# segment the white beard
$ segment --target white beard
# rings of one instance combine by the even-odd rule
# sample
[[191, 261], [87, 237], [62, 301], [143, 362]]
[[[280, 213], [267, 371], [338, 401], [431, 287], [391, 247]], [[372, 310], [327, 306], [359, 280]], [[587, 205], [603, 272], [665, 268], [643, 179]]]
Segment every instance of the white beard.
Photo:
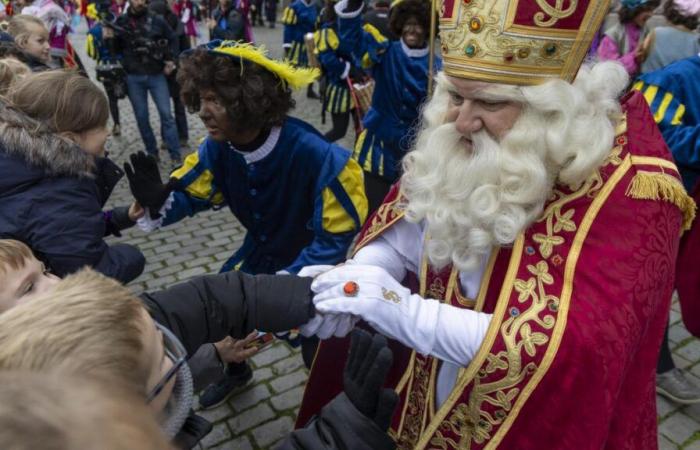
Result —
[[424, 128], [417, 137], [415, 149], [404, 159], [404, 174], [401, 181], [402, 191], [407, 199], [405, 218], [411, 222], [425, 221], [427, 244], [425, 250], [431, 264], [438, 269], [452, 262], [462, 272], [476, 269], [493, 247], [509, 245], [540, 215], [553, 183], [544, 162], [545, 152], [536, 150], [544, 148], [544, 132], [532, 132], [538, 118], [526, 109], [516, 124], [500, 144], [484, 131], [471, 135], [473, 151], [469, 151], [452, 122]]

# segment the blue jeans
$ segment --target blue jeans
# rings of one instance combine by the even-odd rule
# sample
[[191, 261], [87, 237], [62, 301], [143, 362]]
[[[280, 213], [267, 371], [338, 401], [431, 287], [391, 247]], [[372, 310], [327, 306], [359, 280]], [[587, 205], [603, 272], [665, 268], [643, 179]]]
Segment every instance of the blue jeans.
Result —
[[147, 75], [127, 74], [128, 96], [134, 111], [140, 134], [148, 153], [154, 155], [158, 154], [157, 142], [149, 121], [148, 100], [147, 96], [149, 91], [158, 111], [160, 118], [164, 140], [172, 157], [180, 158], [180, 148], [177, 128], [171, 111], [170, 98], [167, 81], [163, 74]]

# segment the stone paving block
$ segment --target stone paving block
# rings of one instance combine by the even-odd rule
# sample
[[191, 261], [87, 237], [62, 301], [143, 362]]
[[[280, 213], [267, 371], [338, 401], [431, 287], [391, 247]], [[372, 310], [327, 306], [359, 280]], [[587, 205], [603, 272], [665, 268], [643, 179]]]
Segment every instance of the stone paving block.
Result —
[[262, 351], [253, 357], [256, 367], [263, 367], [290, 355], [290, 351], [287, 345], [283, 342], [279, 342], [275, 344]]
[[209, 257], [197, 257], [199, 258], [195, 258], [185, 261], [185, 267], [190, 268], [198, 266], [204, 266], [213, 262], [213, 258]]
[[[199, 257], [210, 257], [220, 251], [220, 247], [214, 247], [210, 248], [204, 248], [196, 252], [196, 256]], [[235, 249], [236, 249], [240, 246], [236, 244]], [[233, 251], [230, 253], [233, 254]]]
[[142, 251], [145, 250], [155, 248], [161, 245], [163, 245], [163, 241], [153, 239], [143, 244], [139, 245], [139, 247]]
[[202, 267], [195, 267], [193, 268], [184, 270], [178, 273], [176, 276], [178, 280], [187, 280], [195, 276], [202, 275], [208, 273], [206, 269]]
[[175, 276], [169, 275], [171, 276], [159, 277], [154, 279], [146, 283], [146, 288], [150, 290], [155, 289], [166, 287], [176, 282]]
[[248, 437], [244, 436], [241, 436], [233, 440], [226, 442], [215, 447], [210, 447], [211, 450], [253, 450], [253, 447]]
[[262, 403], [241, 413], [236, 414], [233, 418], [227, 421], [234, 433], [238, 434], [275, 417], [275, 414], [269, 405], [265, 403]]
[[163, 276], [167, 275], [176, 274], [184, 270], [184, 266], [181, 264], [168, 264], [167, 266], [162, 269], [157, 270], [156, 273], [157, 276]]
[[[679, 409], [685, 414], [697, 422], [700, 423], [700, 408], [700, 404], [695, 404], [693, 405], [684, 406], [682, 405], [676, 405], [677, 409]], [[699, 423], [698, 427], [700, 430], [700, 425]], [[692, 380], [695, 381], [697, 380]]]
[[[234, 397], [229, 401], [234, 411], [239, 413], [265, 400], [270, 397], [270, 391], [266, 384], [258, 384], [253, 387], [241, 393]], [[257, 381], [257, 372], [254, 371], [254, 377]]]
[[693, 434], [695, 429], [698, 427], [698, 423], [686, 415], [681, 413], [671, 415], [667, 420], [664, 420], [659, 426], [659, 432], [669, 439], [675, 444], [681, 444], [687, 440]]
[[265, 448], [284, 437], [291, 431], [292, 431], [294, 422], [292, 418], [287, 416], [284, 416], [254, 429], [252, 433], [256, 443], [261, 447]]
[[224, 403], [213, 409], [203, 410], [198, 410], [196, 413], [206, 419], [212, 423], [217, 422], [233, 414], [231, 407], [226, 403]]
[[283, 392], [291, 388], [304, 383], [307, 380], [308, 376], [305, 370], [301, 370], [290, 374], [279, 377], [270, 382], [270, 385], [275, 392]]
[[167, 243], [163, 245], [156, 247], [155, 250], [156, 253], [161, 253], [178, 249], [182, 246], [179, 242], [174, 242], [172, 243]]
[[231, 438], [231, 433], [226, 423], [219, 423], [214, 426], [211, 432], [204, 437], [201, 442], [202, 446], [207, 447], [218, 444], [223, 441]]
[[303, 360], [298, 354], [295, 354], [290, 357], [276, 363], [272, 366], [272, 370], [275, 375], [283, 375], [294, 371], [305, 366]]
[[264, 367], [266, 368], [255, 369], [254, 372], [254, 378], [256, 383], [261, 382], [268, 380], [275, 375], [269, 367]]
[[218, 253], [219, 247], [224, 246], [230, 243], [230, 239], [226, 238], [220, 238], [218, 239], [214, 239], [206, 242], [205, 245], [208, 247], [212, 248], [216, 248]]
[[660, 434], [658, 437], [659, 450], [677, 450], [679, 447]]
[[678, 405], [674, 403], [659, 395], [656, 396], [657, 404], [657, 414], [660, 418], [664, 418], [671, 413], [678, 409]]
[[700, 345], [693, 341], [687, 343], [679, 348], [675, 349], [674, 352], [675, 355], [680, 355], [692, 362], [700, 361]]
[[687, 444], [682, 447], [683, 450], [700, 450], [700, 440], [695, 440], [688, 444]]
[[681, 318], [680, 312], [672, 310], [670, 312], [670, 316], [669, 320], [671, 325], [675, 325], [675, 324], [680, 322]]
[[[148, 258], [148, 262], [150, 263], [163, 262], [168, 265], [178, 263], [173, 261], [174, 258], [176, 258], [175, 254], [171, 252], [166, 252], [164, 253], [158, 254]], [[146, 269], [145, 272], [149, 272]]]
[[669, 332], [669, 341], [675, 344], [684, 340], [690, 337], [690, 334], [682, 323], [680, 323], [670, 327]]
[[304, 391], [304, 387], [303, 385], [296, 388], [290, 390], [270, 399], [270, 401], [274, 409], [278, 411], [283, 411], [298, 407], [301, 403]]

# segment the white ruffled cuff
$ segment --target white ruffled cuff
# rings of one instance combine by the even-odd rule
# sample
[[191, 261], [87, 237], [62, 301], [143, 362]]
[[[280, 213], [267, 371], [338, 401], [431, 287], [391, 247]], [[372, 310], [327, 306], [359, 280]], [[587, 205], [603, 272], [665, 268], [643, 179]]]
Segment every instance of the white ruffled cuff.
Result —
[[156, 219], [151, 218], [149, 209], [145, 207], [145, 215], [137, 220], [137, 226], [142, 230], [146, 232], [151, 232], [160, 228], [161, 227], [165, 216], [168, 210], [172, 208], [172, 205], [174, 201], [174, 192], [171, 192], [159, 211], [160, 217]]

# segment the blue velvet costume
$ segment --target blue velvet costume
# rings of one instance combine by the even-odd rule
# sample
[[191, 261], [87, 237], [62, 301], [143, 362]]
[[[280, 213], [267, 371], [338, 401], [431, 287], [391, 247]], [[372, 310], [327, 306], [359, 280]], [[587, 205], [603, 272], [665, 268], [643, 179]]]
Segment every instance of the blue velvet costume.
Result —
[[351, 159], [348, 151], [328, 142], [310, 125], [300, 120], [288, 117], [282, 127], [273, 128], [266, 142], [258, 149], [249, 153], [239, 152], [228, 143], [223, 143], [207, 138], [196, 152], [187, 157], [182, 167], [174, 171], [172, 176], [180, 180], [181, 187], [173, 195], [174, 200], [163, 221], [164, 226], [208, 208], [222, 208], [225, 204], [248, 231], [241, 247], [222, 267], [222, 272], [234, 269], [252, 273], [274, 273], [281, 270], [296, 274], [303, 266], [319, 264], [337, 264], [345, 259], [348, 248], [367, 215], [367, 201], [364, 193], [361, 168]]
[[283, 40], [283, 44], [285, 48], [289, 48], [289, 52], [287, 58], [291, 64], [303, 67], [308, 66], [308, 56], [304, 40], [304, 36], [308, 33], [313, 33], [315, 28], [318, 16], [318, 10], [315, 5], [311, 2], [307, 4], [302, 0], [294, 0], [285, 10], [283, 14], [282, 21], [284, 25]]
[[681, 175], [686, 189], [690, 192], [700, 177], [700, 55], [674, 62], [662, 69], [642, 75], [633, 87], [643, 93], [668, 146], [672, 153]]
[[350, 110], [352, 104], [350, 91], [347, 82], [347, 77], [352, 59], [351, 51], [345, 44], [340, 42], [333, 24], [325, 23], [314, 34], [315, 49], [318, 54], [318, 58], [327, 81], [325, 96], [325, 111], [334, 114], [341, 114]]
[[[355, 60], [364, 68], [372, 68], [372, 74], [376, 82], [371, 107], [363, 119], [364, 130], [356, 142], [353, 156], [365, 171], [378, 175], [391, 182], [397, 180], [400, 174], [400, 162], [410, 145], [411, 130], [419, 121], [419, 107], [425, 101], [427, 94], [428, 70], [429, 58], [428, 49], [409, 49], [400, 41], [389, 41], [371, 25], [362, 26], [362, 18], [358, 12], [338, 14], [340, 41], [352, 49]], [[441, 69], [441, 60], [436, 56], [434, 64], [434, 71]]]

